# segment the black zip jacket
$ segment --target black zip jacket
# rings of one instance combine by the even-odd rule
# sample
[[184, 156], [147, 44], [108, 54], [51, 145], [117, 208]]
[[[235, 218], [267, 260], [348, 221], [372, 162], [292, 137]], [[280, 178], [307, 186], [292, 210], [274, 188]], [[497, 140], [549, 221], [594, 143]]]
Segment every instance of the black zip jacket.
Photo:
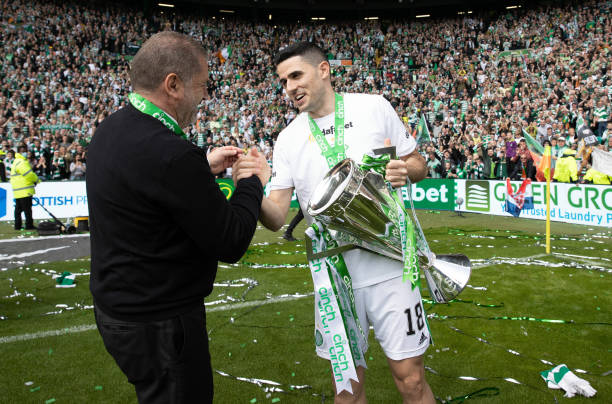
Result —
[[240, 181], [229, 203], [216, 183], [205, 155], [200, 149], [176, 135], [156, 119], [140, 112], [130, 105], [107, 117], [99, 126], [88, 149], [87, 186], [91, 240], [91, 265], [90, 288], [96, 305], [109, 316], [128, 321], [151, 321], [165, 319], [195, 309], [211, 291], [216, 274], [218, 261], [235, 262], [246, 252], [256, 228], [264, 192], [261, 183], [255, 176]]

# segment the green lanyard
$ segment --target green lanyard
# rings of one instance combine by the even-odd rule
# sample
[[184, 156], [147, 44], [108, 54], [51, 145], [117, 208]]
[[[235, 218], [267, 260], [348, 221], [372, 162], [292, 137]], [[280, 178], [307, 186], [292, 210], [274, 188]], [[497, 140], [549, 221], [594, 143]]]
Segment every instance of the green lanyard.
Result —
[[344, 132], [345, 128], [344, 123], [344, 102], [342, 94], [335, 93], [335, 132], [334, 147], [330, 146], [322, 132], [314, 120], [309, 115], [309, 127], [315, 139], [321, 150], [321, 153], [326, 160], [329, 167], [330, 168], [346, 158], [344, 143]]
[[130, 93], [128, 96], [129, 101], [134, 107], [143, 113], [151, 116], [157, 119], [166, 127], [187, 141], [187, 137], [176, 121], [161, 109], [137, 93]]

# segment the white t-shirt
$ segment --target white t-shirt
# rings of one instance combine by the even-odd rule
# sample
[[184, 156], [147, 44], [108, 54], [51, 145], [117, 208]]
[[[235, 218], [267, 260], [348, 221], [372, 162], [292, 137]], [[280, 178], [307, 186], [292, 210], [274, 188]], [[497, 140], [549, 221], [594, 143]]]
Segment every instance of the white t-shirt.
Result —
[[[273, 172], [269, 190], [295, 188], [302, 210], [308, 223], [312, 223], [313, 219], [306, 211], [312, 192], [330, 169], [309, 129], [307, 113], [301, 113], [281, 132], [275, 145], [273, 157]], [[388, 101], [381, 96], [349, 93], [344, 95], [345, 113], [345, 144], [346, 156], [360, 163], [365, 153], [373, 156], [372, 149], [384, 147], [384, 139], [388, 137], [396, 148], [398, 157], [413, 153], [416, 147], [415, 139], [407, 133], [405, 127]], [[375, 284], [402, 275], [402, 263], [361, 249], [356, 249], [343, 253], [355, 289]], [[334, 113], [314, 120], [325, 135], [329, 144], [333, 147], [335, 135]]]

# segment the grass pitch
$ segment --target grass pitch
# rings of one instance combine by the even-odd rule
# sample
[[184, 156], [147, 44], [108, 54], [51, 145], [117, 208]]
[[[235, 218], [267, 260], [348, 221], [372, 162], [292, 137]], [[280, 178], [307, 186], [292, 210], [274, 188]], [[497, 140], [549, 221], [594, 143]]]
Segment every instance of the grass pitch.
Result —
[[[471, 257], [474, 267], [469, 287], [462, 292], [459, 301], [443, 305], [425, 304], [435, 343], [426, 353], [427, 379], [437, 397], [444, 401], [488, 388], [472, 399], [490, 403], [609, 402], [612, 395], [612, 315], [612, 232], [608, 229], [552, 223], [553, 255], [545, 255], [544, 222], [471, 214], [464, 218], [452, 216], [451, 212], [418, 212], [432, 251], [439, 253], [461, 252]], [[276, 234], [260, 228], [248, 252], [238, 265], [220, 264], [214, 292], [207, 300], [207, 317], [213, 368], [222, 373], [215, 374], [215, 403], [310, 403], [333, 402], [329, 364], [314, 355], [312, 283], [302, 242], [287, 243]], [[136, 403], [134, 391], [106, 352], [94, 324], [88, 285], [89, 259], [33, 265], [0, 272], [0, 359], [0, 403], [93, 403]], [[366, 391], [370, 403], [395, 403], [400, 401], [382, 352], [370, 332]], [[588, 372], [577, 376], [587, 379], [598, 392], [594, 398], [563, 398], [563, 392], [548, 389], [538, 373], [551, 367], [542, 360]], [[56, 289], [51, 271], [78, 273], [76, 288]], [[0, 239], [18, 236], [7, 223], [0, 226]], [[305, 226], [302, 222], [294, 234], [301, 237]]]

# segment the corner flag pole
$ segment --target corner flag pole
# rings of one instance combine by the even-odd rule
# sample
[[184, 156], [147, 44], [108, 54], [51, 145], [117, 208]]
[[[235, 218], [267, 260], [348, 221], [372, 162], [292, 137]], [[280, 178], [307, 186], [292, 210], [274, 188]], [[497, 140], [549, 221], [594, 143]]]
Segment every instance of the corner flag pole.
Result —
[[550, 254], [551, 250], [550, 239], [550, 174], [547, 178], [546, 185], [546, 254]]
[[551, 250], [550, 237], [550, 196], [551, 192], [550, 188], [551, 184], [551, 167], [550, 169], [551, 150], [550, 146], [546, 146], [544, 154], [548, 160], [547, 165], [549, 167], [545, 167], [546, 187], [546, 254], [550, 254]]

